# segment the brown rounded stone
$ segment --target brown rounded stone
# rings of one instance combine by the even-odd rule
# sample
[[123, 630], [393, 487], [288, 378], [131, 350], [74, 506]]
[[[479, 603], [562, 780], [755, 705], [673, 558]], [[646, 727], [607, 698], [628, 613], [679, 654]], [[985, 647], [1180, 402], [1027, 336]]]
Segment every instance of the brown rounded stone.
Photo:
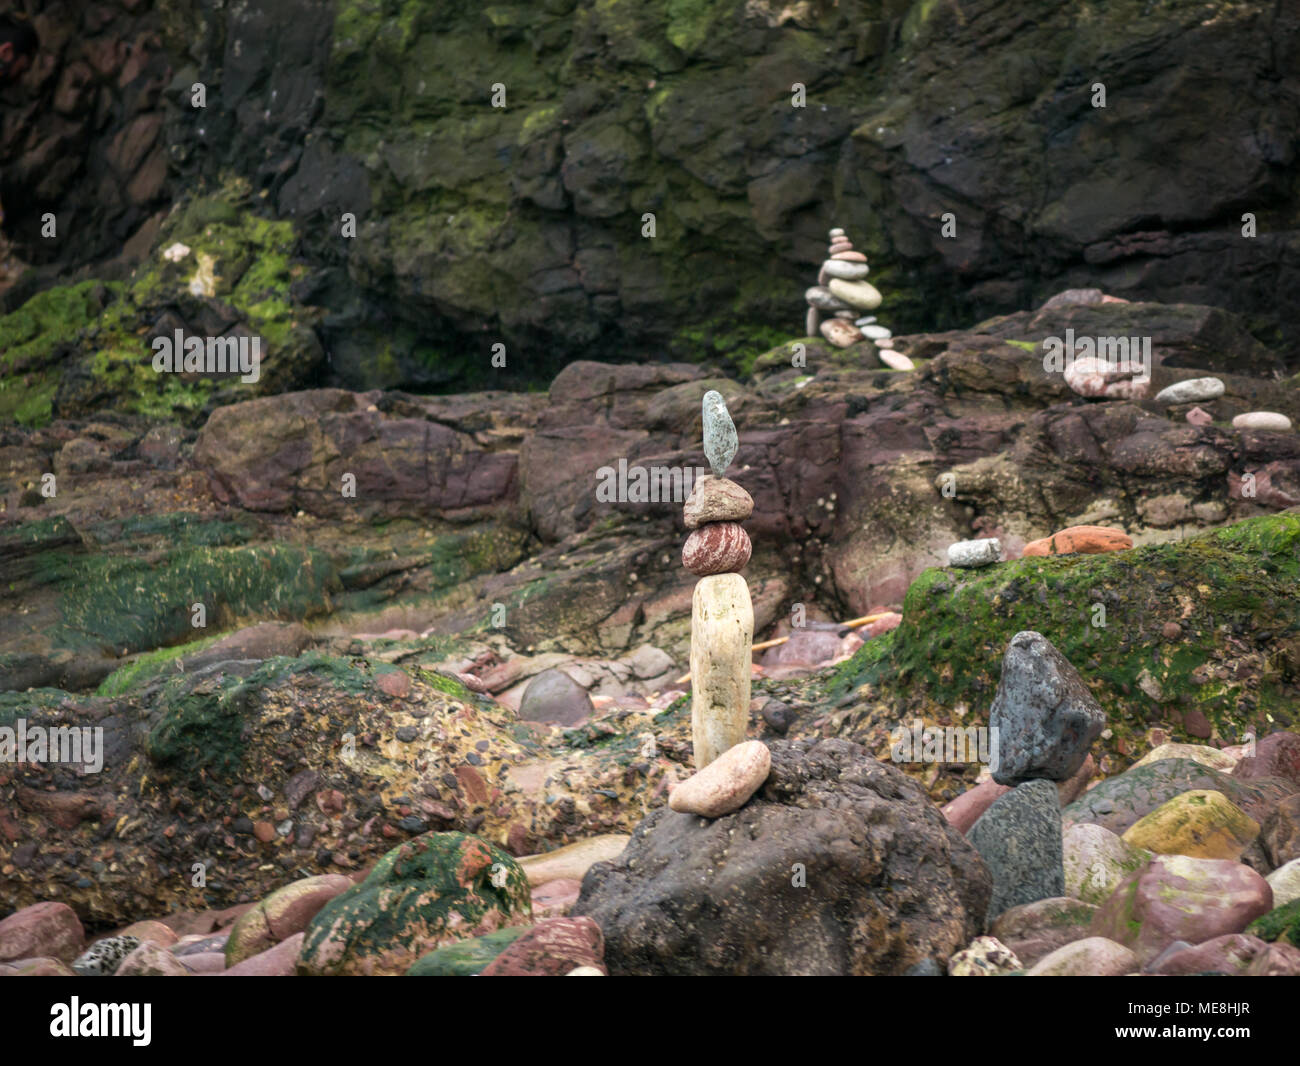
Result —
[[835, 260], [861, 262], [867, 262], [867, 258], [863, 253], [856, 251], [843, 251], [830, 254], [830, 258]]
[[749, 560], [752, 548], [748, 534], [737, 522], [714, 522], [702, 526], [693, 531], [684, 544], [682, 555], [683, 566], [692, 574], [699, 576], [739, 572]]
[[1183, 713], [1183, 725], [1188, 734], [1199, 739], [1207, 739], [1211, 737], [1213, 732], [1213, 725], [1201, 710], [1192, 709]]
[[750, 494], [731, 479], [704, 475], [697, 480], [693, 490], [684, 505], [684, 521], [686, 528], [692, 530], [709, 523], [742, 521], [753, 513], [754, 502]]

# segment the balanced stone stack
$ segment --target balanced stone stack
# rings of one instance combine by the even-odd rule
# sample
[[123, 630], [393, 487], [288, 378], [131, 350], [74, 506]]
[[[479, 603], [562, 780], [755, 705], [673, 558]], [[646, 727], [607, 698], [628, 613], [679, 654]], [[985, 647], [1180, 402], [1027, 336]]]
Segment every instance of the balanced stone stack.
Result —
[[[876, 324], [875, 316], [861, 316], [862, 312], [875, 310], [881, 303], [881, 294], [865, 280], [869, 270], [865, 255], [855, 250], [841, 228], [829, 230], [830, 240], [828, 256], [819, 273], [818, 284], [805, 292], [809, 307], [806, 320], [806, 334], [810, 336], [820, 335], [836, 346], [846, 348], [864, 339], [881, 340], [891, 337], [890, 330]], [[830, 316], [823, 321], [823, 312]]]
[[1091, 746], [1106, 725], [1106, 715], [1070, 662], [1041, 633], [1026, 631], [1014, 635], [1004, 655], [1000, 682], [989, 714], [995, 757], [992, 768], [994, 782], [1013, 787], [994, 801], [967, 833], [968, 840], [981, 854], [993, 877], [994, 889], [988, 912], [990, 922], [1009, 907], [1065, 895], [1062, 825], [1058, 782], [1067, 781], [1083, 768]]
[[691, 531], [683, 547], [682, 560], [686, 570], [700, 578], [693, 595], [691, 658], [693, 739], [696, 771], [701, 770], [724, 752], [745, 740], [749, 711], [753, 624], [753, 611], [747, 584], [739, 572], [750, 559], [751, 543], [741, 523], [753, 512], [753, 500], [743, 488], [724, 476], [739, 446], [735, 427], [721, 394], [711, 389], [703, 398], [704, 450], [713, 475], [700, 478], [684, 506], [685, 525]]

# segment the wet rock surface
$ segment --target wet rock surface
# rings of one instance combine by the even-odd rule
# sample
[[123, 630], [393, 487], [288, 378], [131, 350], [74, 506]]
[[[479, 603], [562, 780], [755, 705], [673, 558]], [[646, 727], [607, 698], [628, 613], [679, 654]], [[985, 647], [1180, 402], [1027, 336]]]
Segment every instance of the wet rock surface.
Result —
[[574, 914], [593, 917], [605, 933], [605, 960], [612, 974], [813, 973], [901, 973], [926, 956], [947, 958], [978, 932], [989, 899], [990, 881], [979, 858], [905, 776], [851, 744], [833, 740], [810, 745], [771, 741], [772, 765], [766, 784], [740, 812], [709, 821], [667, 810], [656, 811], [640, 825], [620, 858], [589, 870]]

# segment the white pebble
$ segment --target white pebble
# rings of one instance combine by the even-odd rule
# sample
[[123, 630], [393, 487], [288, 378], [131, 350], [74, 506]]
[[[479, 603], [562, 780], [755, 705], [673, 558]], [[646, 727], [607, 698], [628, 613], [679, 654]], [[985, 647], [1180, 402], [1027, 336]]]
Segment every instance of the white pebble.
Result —
[[1240, 414], [1233, 418], [1233, 426], [1237, 428], [1280, 431], [1289, 431], [1292, 427], [1291, 420], [1285, 415], [1274, 412], [1257, 411]]
[[1002, 551], [1000, 540], [996, 538], [985, 538], [952, 543], [947, 550], [949, 566], [961, 568], [977, 568], [998, 562]]

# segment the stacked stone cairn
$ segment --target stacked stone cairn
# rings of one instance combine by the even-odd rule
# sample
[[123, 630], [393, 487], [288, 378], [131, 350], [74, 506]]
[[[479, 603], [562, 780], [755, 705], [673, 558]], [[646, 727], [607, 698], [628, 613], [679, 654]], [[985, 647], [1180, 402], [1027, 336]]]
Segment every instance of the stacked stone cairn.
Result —
[[693, 741], [696, 771], [701, 770], [728, 750], [745, 740], [749, 711], [754, 614], [746, 581], [739, 573], [750, 559], [751, 542], [740, 522], [751, 515], [754, 501], [742, 487], [724, 476], [739, 447], [736, 430], [721, 393], [711, 390], [703, 396], [703, 447], [713, 475], [701, 477], [684, 505], [684, 522], [690, 532], [683, 547], [682, 560], [686, 570], [700, 578], [693, 594], [691, 657]]
[[822, 264], [817, 285], [808, 289], [805, 294], [809, 307], [806, 319], [806, 335], [815, 336], [819, 334], [836, 347], [846, 348], [865, 339], [876, 341], [891, 338], [890, 330], [877, 324], [874, 316], [863, 316], [862, 312], [874, 311], [881, 304], [881, 293], [865, 280], [869, 271], [866, 256], [855, 250], [841, 228], [829, 230], [830, 240], [827, 260]]

